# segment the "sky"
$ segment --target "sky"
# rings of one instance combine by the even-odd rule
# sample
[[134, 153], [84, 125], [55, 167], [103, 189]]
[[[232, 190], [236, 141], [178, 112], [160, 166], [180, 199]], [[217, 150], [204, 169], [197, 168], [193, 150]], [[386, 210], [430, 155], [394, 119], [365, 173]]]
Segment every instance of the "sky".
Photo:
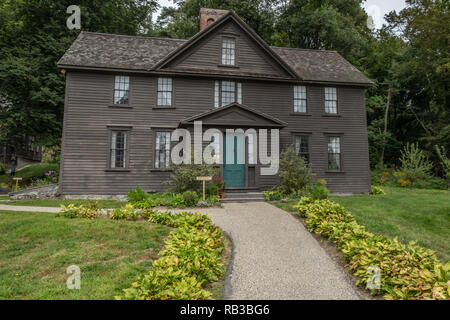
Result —
[[[383, 16], [393, 10], [399, 11], [405, 7], [405, 0], [367, 0], [363, 5], [367, 13], [372, 16], [376, 27], [379, 29], [385, 21]], [[166, 6], [174, 6], [173, 1], [169, 0], [157, 0], [161, 7]], [[156, 18], [159, 14], [159, 11], [155, 16], [154, 21]]]

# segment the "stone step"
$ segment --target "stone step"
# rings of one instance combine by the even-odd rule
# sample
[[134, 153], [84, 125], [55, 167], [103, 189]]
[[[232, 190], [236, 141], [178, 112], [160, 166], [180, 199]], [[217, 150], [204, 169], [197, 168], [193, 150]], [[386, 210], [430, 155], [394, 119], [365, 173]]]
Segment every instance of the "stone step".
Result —
[[260, 193], [226, 193], [226, 198], [258, 198], [264, 199], [264, 195]]
[[228, 198], [228, 197], [224, 199], [220, 199], [220, 203], [235, 203], [252, 202], [263, 202], [266, 200], [263, 198]]

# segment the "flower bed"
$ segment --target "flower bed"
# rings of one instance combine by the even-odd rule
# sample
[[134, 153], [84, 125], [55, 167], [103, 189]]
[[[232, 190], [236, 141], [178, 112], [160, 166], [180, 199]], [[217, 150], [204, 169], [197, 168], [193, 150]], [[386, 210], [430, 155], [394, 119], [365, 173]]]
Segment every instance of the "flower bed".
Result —
[[153, 262], [153, 267], [149, 273], [138, 278], [129, 289], [125, 289], [123, 296], [117, 296], [116, 299], [139, 300], [173, 300], [177, 299], [190, 300], [203, 300], [212, 299], [212, 293], [204, 289], [207, 285], [220, 279], [225, 271], [224, 265], [221, 260], [224, 253], [224, 236], [221, 230], [213, 225], [208, 216], [197, 213], [182, 212], [178, 214], [173, 214], [169, 212], [161, 212], [145, 209], [136, 209], [130, 203], [107, 214], [98, 209], [96, 203], [86, 206], [62, 206], [62, 211], [59, 215], [70, 218], [84, 218], [93, 219], [103, 216], [116, 220], [122, 219], [135, 220], [140, 217], [154, 223], [162, 224], [176, 228], [169, 235], [165, 241], [165, 247], [159, 254], [160, 258]]
[[434, 251], [417, 246], [413, 241], [406, 246], [395, 239], [393, 240], [366, 231], [364, 226], [359, 225], [348, 211], [338, 204], [328, 200], [314, 200], [310, 198], [302, 198], [296, 206], [300, 215], [306, 218], [306, 224], [308, 229], [313, 232], [324, 236], [336, 244], [338, 248], [344, 255], [350, 269], [358, 279], [357, 284], [372, 285], [373, 275], [373, 267], [380, 269], [379, 287], [369, 286], [372, 294], [378, 295], [383, 294], [386, 299], [450, 299], [450, 263], [443, 265], [436, 257]]

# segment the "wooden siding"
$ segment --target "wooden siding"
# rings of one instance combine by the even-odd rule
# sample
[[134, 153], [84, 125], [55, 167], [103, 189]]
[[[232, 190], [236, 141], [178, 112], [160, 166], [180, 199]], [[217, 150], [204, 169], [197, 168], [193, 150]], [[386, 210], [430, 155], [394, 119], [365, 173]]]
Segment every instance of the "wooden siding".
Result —
[[[160, 191], [168, 188], [162, 183], [170, 177], [168, 171], [153, 170], [153, 156], [154, 132], [163, 128], [171, 130], [177, 126], [181, 120], [212, 109], [214, 97], [214, 79], [181, 77], [173, 78], [173, 108], [156, 107], [157, 77], [150, 75], [131, 75], [130, 88], [130, 108], [111, 107], [113, 94], [114, 73], [77, 72], [69, 71], [67, 75], [67, 83], [61, 171], [61, 190], [63, 194], [124, 194], [131, 189], [140, 186], [149, 191]], [[292, 142], [292, 134], [297, 133], [305, 133], [310, 135], [311, 162], [317, 177], [327, 179], [329, 189], [335, 192], [364, 193], [369, 191], [370, 183], [364, 89], [353, 87], [338, 87], [339, 117], [324, 116], [324, 90], [322, 86], [307, 86], [308, 115], [293, 115], [293, 90], [291, 84], [261, 81], [243, 81], [243, 104], [284, 121], [289, 124], [280, 132], [280, 144], [283, 149]], [[126, 171], [108, 171], [109, 139], [109, 130], [115, 126], [130, 127], [129, 150], [129, 165]], [[343, 173], [327, 173], [327, 145], [326, 134], [335, 134], [343, 137], [341, 142]], [[277, 183], [277, 176], [260, 176], [258, 167], [256, 180], [261, 188], [269, 188]]]
[[[186, 69], [197, 69], [201, 68], [213, 71], [222, 71], [226, 70], [229, 74], [249, 73], [270, 76], [287, 77], [291, 77], [275, 60], [262, 50], [259, 44], [254, 41], [236, 24], [230, 21], [226, 23], [214, 33], [202, 39], [197, 46], [178, 57], [167, 66], [175, 71], [177, 68]], [[236, 67], [221, 66], [221, 57], [222, 37], [233, 37], [236, 41]]]

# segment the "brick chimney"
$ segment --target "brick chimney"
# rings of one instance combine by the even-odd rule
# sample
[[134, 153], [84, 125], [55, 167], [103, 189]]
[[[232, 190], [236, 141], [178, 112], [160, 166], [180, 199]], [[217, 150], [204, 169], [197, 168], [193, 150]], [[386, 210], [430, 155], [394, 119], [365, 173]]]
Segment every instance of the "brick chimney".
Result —
[[200, 10], [200, 31], [204, 29], [209, 25], [217, 20], [222, 16], [229, 12], [229, 10], [216, 9], [202, 8]]

